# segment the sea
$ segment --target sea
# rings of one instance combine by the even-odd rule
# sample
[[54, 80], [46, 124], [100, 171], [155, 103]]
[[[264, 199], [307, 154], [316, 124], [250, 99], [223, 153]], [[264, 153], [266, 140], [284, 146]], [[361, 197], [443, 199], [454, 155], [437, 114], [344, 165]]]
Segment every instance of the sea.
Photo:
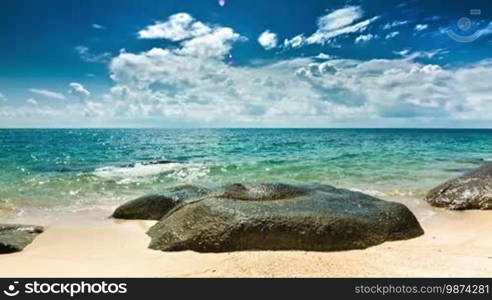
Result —
[[170, 187], [187, 184], [212, 187], [227, 183], [244, 182], [320, 183], [363, 192], [382, 198], [403, 197], [423, 198], [429, 189], [449, 179], [474, 169], [492, 159], [492, 130], [432, 129], [0, 129], [0, 215], [22, 214], [29, 210], [60, 211], [114, 206], [145, 194], [164, 193]]

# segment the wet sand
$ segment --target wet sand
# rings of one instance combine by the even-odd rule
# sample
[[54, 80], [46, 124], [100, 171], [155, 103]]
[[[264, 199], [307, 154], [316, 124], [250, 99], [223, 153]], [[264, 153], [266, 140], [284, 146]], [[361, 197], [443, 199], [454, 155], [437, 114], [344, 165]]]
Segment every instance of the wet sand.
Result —
[[430, 207], [419, 199], [396, 199], [407, 205], [416, 214], [426, 234], [412, 240], [389, 242], [363, 250], [335, 252], [273, 251], [255, 251], [215, 254], [202, 254], [189, 251], [168, 253], [146, 249], [150, 239], [144, 232], [155, 222], [147, 221], [121, 221], [109, 219], [112, 208], [98, 209], [61, 214], [54, 216], [26, 214], [20, 217], [10, 218], [6, 222], [45, 225], [47, 230], [21, 253], [0, 255], [0, 277], [490, 277], [492, 273], [492, 211], [450, 211]]

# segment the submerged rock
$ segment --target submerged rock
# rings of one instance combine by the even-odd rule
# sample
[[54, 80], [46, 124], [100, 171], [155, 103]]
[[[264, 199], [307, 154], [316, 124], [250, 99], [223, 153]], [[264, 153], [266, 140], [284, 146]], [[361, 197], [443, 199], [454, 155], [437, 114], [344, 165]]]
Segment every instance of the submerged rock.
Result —
[[193, 201], [208, 194], [210, 191], [206, 189], [189, 185], [184, 185], [172, 189], [164, 195], [147, 195], [128, 202], [122, 205], [116, 209], [112, 216], [119, 219], [133, 219], [154, 220], [158, 220], [174, 208], [186, 202]]
[[388, 241], [413, 238], [422, 235], [423, 231], [414, 215], [402, 204], [385, 201], [360, 193], [324, 185], [248, 184], [232, 184], [212, 193], [201, 200], [181, 206], [165, 216], [147, 232], [151, 239], [150, 249], [170, 251], [192, 250], [200, 252], [218, 252], [248, 250], [294, 250], [327, 251], [361, 249]]
[[0, 254], [12, 253], [21, 251], [35, 239], [37, 235], [38, 235], [44, 231], [43, 227], [37, 226], [26, 225], [8, 224], [0, 224]]
[[460, 177], [448, 181], [431, 190], [425, 198], [427, 202], [436, 207], [444, 207], [455, 210], [474, 209], [492, 209], [492, 162], [485, 165]]

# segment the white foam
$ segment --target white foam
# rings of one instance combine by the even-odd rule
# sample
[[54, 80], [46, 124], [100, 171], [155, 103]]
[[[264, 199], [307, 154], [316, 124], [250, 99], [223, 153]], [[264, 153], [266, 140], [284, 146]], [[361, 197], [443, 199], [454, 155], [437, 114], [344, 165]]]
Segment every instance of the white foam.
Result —
[[184, 164], [178, 163], [156, 164], [144, 164], [138, 163], [134, 165], [122, 167], [115, 166], [111, 166], [99, 168], [94, 171], [94, 175], [104, 179], [113, 179], [118, 180], [118, 183], [125, 184], [127, 183], [138, 182], [145, 178], [165, 174], [169, 177], [183, 181], [192, 181], [207, 175], [208, 175], [210, 169], [203, 164]]
[[95, 175], [106, 179], [125, 178], [133, 178], [153, 176], [168, 172], [169, 172], [181, 166], [179, 163], [158, 164], [144, 164], [138, 163], [133, 166], [117, 167], [119, 166], [111, 166], [99, 168], [94, 171]]
[[387, 195], [383, 192], [376, 190], [369, 190], [354, 188], [349, 188], [349, 190], [356, 192], [358, 192], [366, 194], [373, 196], [384, 196]]
[[397, 189], [389, 191], [382, 191], [365, 189], [351, 188], [349, 188], [349, 190], [366, 194], [376, 197], [394, 196], [403, 197], [412, 197], [416, 196], [416, 195], [415, 191], [405, 190], [401, 190]]

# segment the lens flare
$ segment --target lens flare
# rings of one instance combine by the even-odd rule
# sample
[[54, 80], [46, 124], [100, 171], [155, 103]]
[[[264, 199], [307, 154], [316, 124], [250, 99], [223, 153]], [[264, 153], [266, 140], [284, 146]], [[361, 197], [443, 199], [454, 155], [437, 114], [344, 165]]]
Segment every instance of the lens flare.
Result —
[[218, 2], [221, 7], [225, 6], [226, 2], [226, 0], [218, 0]]
[[235, 64], [235, 62], [232, 55], [230, 54], [229, 53], [228, 65], [232, 65], [231, 66]]

